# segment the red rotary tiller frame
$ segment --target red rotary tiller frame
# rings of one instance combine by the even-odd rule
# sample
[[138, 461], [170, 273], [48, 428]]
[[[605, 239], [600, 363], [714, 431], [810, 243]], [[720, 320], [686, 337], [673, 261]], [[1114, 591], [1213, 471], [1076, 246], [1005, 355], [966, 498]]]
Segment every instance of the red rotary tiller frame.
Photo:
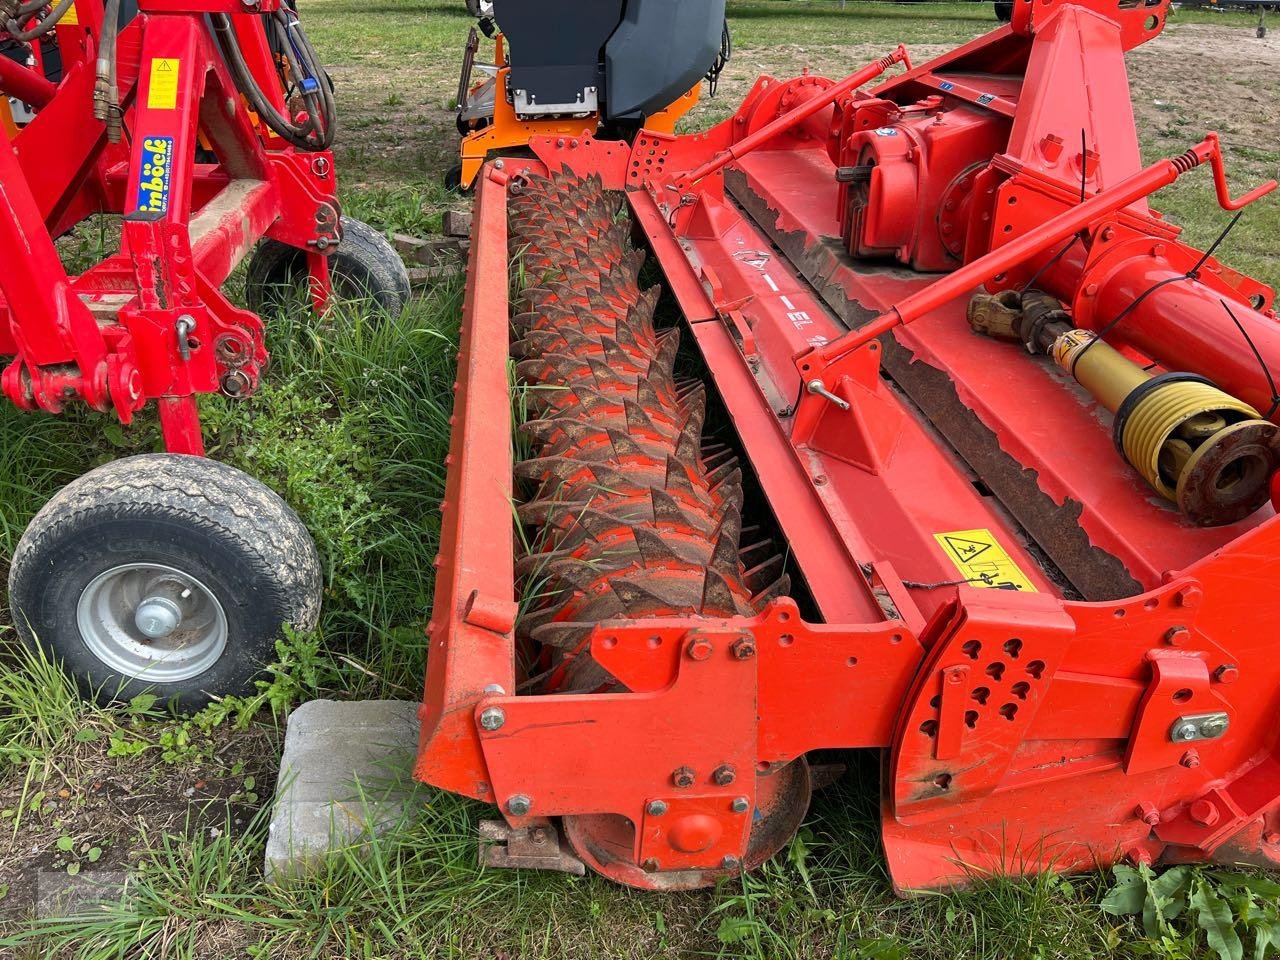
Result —
[[[1276, 752], [1279, 525], [1272, 502], [1280, 341], [1271, 290], [1182, 243], [1146, 197], [1200, 166], [1211, 166], [1222, 207], [1234, 210], [1274, 189], [1274, 182], [1233, 201], [1213, 135], [1175, 159], [1141, 165], [1123, 54], [1161, 32], [1169, 3], [1021, 0], [1011, 24], [920, 67], [899, 50], [838, 84], [817, 76], [760, 79], [736, 115], [701, 135], [640, 134], [632, 145], [590, 139], [534, 139], [535, 160], [490, 163], [479, 187], [417, 777], [500, 807], [507, 824], [485, 826], [490, 863], [598, 871], [639, 888], [691, 888], [758, 863], [783, 845], [802, 819], [814, 779], [805, 756], [831, 747], [884, 750], [883, 837], [897, 888], [936, 888], [980, 873], [1083, 869], [1120, 860], [1280, 863], [1280, 759]], [[743, 535], [741, 476], [728, 452], [700, 442], [701, 391], [670, 376], [675, 333], [655, 330], [623, 212], [660, 264], [791, 557], [796, 591]], [[530, 455], [509, 479], [507, 347], [511, 331], [531, 410]], [[508, 302], [508, 248], [524, 259], [525, 286]], [[533, 545], [518, 561], [511, 502]], [[898, 62], [908, 69], [867, 93], [857, 89]]]
[[[176, 3], [144, 0], [139, 13], [105, 37], [102, 0], [75, 0], [51, 28], [61, 60], [60, 82], [51, 82], [37, 44], [30, 61], [0, 57], [0, 91], [29, 104], [35, 116], [20, 129], [0, 130], [0, 254], [8, 266], [0, 278], [0, 355], [12, 356], [2, 379], [4, 394], [20, 408], [58, 412], [75, 399], [128, 423], [149, 400], [157, 400], [166, 448], [175, 453], [202, 453], [195, 394], [219, 391], [239, 398], [255, 391], [266, 357], [261, 320], [229, 302], [218, 288], [264, 235], [305, 252], [317, 305], [329, 296], [328, 260], [342, 236], [332, 155], [326, 148], [312, 152], [289, 145], [247, 106], [204, 16], [227, 17], [243, 64], [275, 110], [290, 112], [260, 15], [280, 13], [280, 0]], [[124, 214], [120, 251], [76, 277], [66, 273], [53, 240], [96, 212]], [[96, 63], [114, 55], [113, 99], [95, 109]], [[118, 2], [107, 5], [119, 19]]]

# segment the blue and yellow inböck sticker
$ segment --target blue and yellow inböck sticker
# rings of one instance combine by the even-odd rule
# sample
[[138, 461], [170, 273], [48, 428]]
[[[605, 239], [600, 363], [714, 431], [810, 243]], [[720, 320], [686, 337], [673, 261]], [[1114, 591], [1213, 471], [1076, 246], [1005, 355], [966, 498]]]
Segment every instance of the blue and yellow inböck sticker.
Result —
[[169, 201], [171, 172], [173, 163], [174, 141], [173, 137], [147, 137], [142, 140], [142, 159], [138, 182], [138, 211], [143, 213], [160, 214], [167, 212]]

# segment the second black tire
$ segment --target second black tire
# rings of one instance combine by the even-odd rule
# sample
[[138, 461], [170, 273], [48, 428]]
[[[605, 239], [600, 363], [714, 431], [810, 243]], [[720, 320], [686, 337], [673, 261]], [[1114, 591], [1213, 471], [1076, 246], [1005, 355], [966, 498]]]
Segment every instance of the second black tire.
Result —
[[[408, 273], [398, 253], [382, 233], [362, 221], [342, 216], [343, 239], [330, 259], [330, 273], [334, 291], [339, 298], [353, 300], [367, 299], [391, 316], [398, 315], [409, 301], [411, 291]], [[249, 308], [260, 314], [270, 314], [299, 299], [306, 300], [307, 257], [304, 251], [271, 239], [264, 239], [258, 246], [249, 262], [246, 279], [246, 298]]]

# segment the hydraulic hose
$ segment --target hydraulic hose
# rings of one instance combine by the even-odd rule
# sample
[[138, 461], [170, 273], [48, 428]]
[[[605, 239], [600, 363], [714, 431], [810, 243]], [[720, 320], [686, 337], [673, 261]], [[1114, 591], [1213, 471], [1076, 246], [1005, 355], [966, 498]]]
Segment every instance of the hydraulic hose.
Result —
[[[253, 109], [272, 131], [295, 147], [309, 151], [325, 150], [331, 145], [335, 131], [335, 105], [327, 76], [319, 65], [319, 58], [306, 36], [294, 11], [283, 8], [263, 18], [270, 39], [273, 37], [306, 108], [303, 118], [299, 122], [282, 113], [270, 102], [244, 59], [229, 14], [211, 14], [210, 19], [221, 50], [238, 88]], [[288, 86], [282, 73], [281, 79], [286, 87], [286, 102]]]
[[8, 21], [5, 27], [6, 31], [13, 39], [25, 42], [38, 38], [53, 28], [69, 10], [74, 0], [59, 0], [48, 15], [26, 30], [22, 29], [20, 19], [25, 19], [44, 7], [44, 0], [34, 1], [19, 7], [16, 16]]

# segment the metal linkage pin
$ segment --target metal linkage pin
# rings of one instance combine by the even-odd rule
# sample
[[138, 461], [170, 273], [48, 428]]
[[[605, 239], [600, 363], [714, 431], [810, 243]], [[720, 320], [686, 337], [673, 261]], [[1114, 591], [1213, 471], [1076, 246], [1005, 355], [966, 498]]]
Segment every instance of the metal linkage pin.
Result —
[[850, 404], [845, 400], [829, 391], [821, 379], [815, 379], [807, 382], [807, 389], [809, 393], [821, 396], [836, 405], [841, 409], [847, 412], [850, 408]]

